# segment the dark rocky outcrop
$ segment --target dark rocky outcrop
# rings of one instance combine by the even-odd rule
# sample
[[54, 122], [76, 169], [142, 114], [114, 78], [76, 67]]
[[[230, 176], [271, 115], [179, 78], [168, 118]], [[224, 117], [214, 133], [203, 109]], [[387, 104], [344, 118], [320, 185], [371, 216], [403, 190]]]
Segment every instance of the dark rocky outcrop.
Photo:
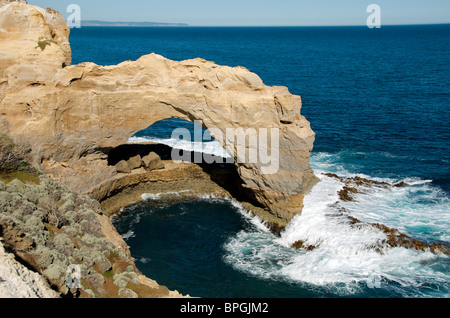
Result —
[[297, 241], [292, 244], [292, 248], [299, 250], [312, 251], [318, 247], [318, 246], [306, 244], [304, 241], [300, 240], [298, 241]]
[[[349, 224], [352, 226], [362, 227], [367, 226], [375, 228], [379, 230], [386, 235], [386, 239], [380, 241], [372, 247], [382, 254], [385, 247], [392, 248], [401, 247], [423, 251], [429, 251], [433, 253], [437, 253], [450, 254], [450, 246], [444, 243], [436, 242], [429, 244], [425, 242], [412, 238], [396, 229], [388, 227], [379, 223], [365, 223], [350, 215], [351, 212], [344, 208], [338, 206], [339, 202], [337, 202], [336, 206], [348, 219]], [[391, 188], [408, 186], [408, 183], [402, 181], [395, 184], [366, 179], [358, 176], [346, 178], [331, 173], [327, 173], [326, 176], [340, 180], [345, 185], [338, 193], [340, 201], [347, 202], [351, 202], [356, 201], [352, 195], [355, 194], [369, 191], [373, 187]], [[296, 245], [301, 246], [301, 242]]]
[[437, 254], [441, 253], [443, 254], [450, 255], [450, 246], [442, 243], [436, 243], [428, 244], [420, 240], [414, 239], [407, 235], [394, 228], [390, 228], [382, 224], [378, 223], [365, 223], [351, 216], [348, 216], [349, 222], [351, 226], [356, 226], [360, 227], [365, 226], [369, 226], [377, 229], [386, 234], [386, 239], [379, 241], [376, 246], [372, 247], [382, 254], [384, 247], [394, 248], [396, 247], [400, 247], [422, 251], [428, 251]]

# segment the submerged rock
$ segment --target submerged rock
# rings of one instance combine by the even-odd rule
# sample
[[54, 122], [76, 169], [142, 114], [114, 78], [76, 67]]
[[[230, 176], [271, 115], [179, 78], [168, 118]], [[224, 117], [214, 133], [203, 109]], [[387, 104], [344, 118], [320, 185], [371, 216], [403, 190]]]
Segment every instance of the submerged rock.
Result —
[[[422, 251], [428, 251], [436, 254], [440, 253], [450, 255], [450, 246], [439, 243], [428, 244], [420, 240], [414, 239], [394, 228], [390, 228], [380, 223], [365, 223], [350, 215], [351, 212], [342, 207], [338, 207], [341, 212], [347, 216], [349, 225], [358, 227], [367, 226], [375, 228], [382, 232], [386, 235], [386, 239], [378, 242], [372, 247], [379, 252], [383, 254], [383, 249], [387, 247], [390, 248], [401, 247], [410, 249], [414, 249]], [[372, 187], [381, 187], [385, 188], [404, 187], [409, 185], [403, 181], [395, 184], [391, 184], [386, 182], [382, 182], [359, 177], [355, 177], [345, 178], [331, 173], [327, 173], [326, 176], [339, 180], [345, 184], [341, 190], [338, 193], [340, 201], [347, 202], [352, 202], [356, 200], [350, 195], [366, 191]], [[296, 246], [302, 248], [302, 241], [296, 242]], [[340, 204], [336, 201], [336, 205]]]
[[413, 249], [421, 251], [427, 251], [431, 252], [435, 254], [443, 254], [450, 255], [450, 246], [444, 245], [440, 243], [434, 243], [430, 245], [420, 240], [414, 239], [407, 235], [394, 228], [390, 228], [382, 224], [378, 223], [365, 223], [356, 218], [351, 216], [347, 216], [349, 220], [350, 225], [355, 226], [369, 226], [378, 229], [386, 235], [386, 239], [381, 241], [375, 246], [373, 246], [374, 249], [383, 254], [383, 248], [386, 246], [390, 248], [401, 247], [409, 249]]
[[386, 182], [378, 181], [360, 177], [358, 176], [345, 178], [332, 173], [326, 173], [322, 175], [324, 175], [331, 178], [335, 178], [345, 184], [343, 188], [338, 192], [339, 197], [341, 201], [355, 201], [351, 194], [355, 194], [367, 191], [367, 187], [381, 187], [385, 188], [394, 187], [404, 187], [409, 185], [402, 181], [395, 184], [391, 184]]
[[301, 250], [312, 251], [318, 247], [314, 245], [312, 245], [306, 244], [304, 241], [300, 240], [293, 243], [292, 246], [294, 249]]
[[343, 201], [354, 201], [350, 194], [351, 193], [356, 194], [354, 193], [359, 193], [359, 192], [356, 188], [350, 187], [346, 185], [343, 189], [339, 191], [339, 198]]

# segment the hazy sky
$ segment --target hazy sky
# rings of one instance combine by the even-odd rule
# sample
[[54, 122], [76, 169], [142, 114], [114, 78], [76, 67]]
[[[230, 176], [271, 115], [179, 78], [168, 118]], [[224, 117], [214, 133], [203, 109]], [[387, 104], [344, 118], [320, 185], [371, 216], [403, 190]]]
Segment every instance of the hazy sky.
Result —
[[82, 20], [130, 21], [139, 22], [149, 21], [154, 22], [172, 22], [187, 23], [193, 26], [292, 26], [315, 25], [364, 25], [369, 14], [365, 11], [369, 4], [378, 4], [381, 8], [382, 25], [399, 24], [450, 23], [450, 0], [305, 0], [222, 0], [218, 1], [206, 0], [166, 0], [162, 1], [142, 0], [28, 0], [28, 3], [42, 7], [50, 7], [59, 11], [67, 18], [66, 8], [70, 4], [78, 4], [81, 8]]

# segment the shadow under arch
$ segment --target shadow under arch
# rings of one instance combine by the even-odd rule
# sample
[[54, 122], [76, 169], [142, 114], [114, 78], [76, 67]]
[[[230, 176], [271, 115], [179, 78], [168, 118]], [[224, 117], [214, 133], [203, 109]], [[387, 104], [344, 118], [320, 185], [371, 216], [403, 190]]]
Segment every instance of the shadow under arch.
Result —
[[[257, 207], [263, 208], [252, 192], [243, 186], [244, 182], [241, 178], [238, 172], [237, 167], [233, 162], [233, 157], [227, 153], [225, 149], [212, 137], [207, 129], [191, 121], [178, 118], [168, 118], [154, 123], [147, 128], [136, 133], [128, 139], [127, 143], [114, 148], [110, 149], [108, 153], [108, 164], [112, 166], [123, 160], [127, 160], [137, 155], [143, 157], [153, 152], [159, 155], [162, 160], [173, 160], [172, 155], [173, 151], [183, 153], [183, 158], [191, 158], [187, 161], [199, 166], [206, 173], [210, 176], [211, 180], [221, 187], [226, 190], [237, 200], [243, 202], [248, 202]], [[191, 140], [175, 140], [172, 135], [173, 130], [181, 128], [191, 132]], [[206, 154], [215, 159], [213, 163], [203, 161], [199, 162], [197, 158], [202, 158]], [[201, 132], [202, 139], [199, 141], [198, 132]], [[205, 151], [200, 153], [198, 149]]]

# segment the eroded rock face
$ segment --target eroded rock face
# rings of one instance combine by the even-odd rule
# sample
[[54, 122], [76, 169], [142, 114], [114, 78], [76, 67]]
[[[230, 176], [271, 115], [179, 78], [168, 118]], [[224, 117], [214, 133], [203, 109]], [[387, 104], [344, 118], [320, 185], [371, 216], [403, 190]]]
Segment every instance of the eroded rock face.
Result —
[[[245, 188], [249, 189], [257, 200], [279, 218], [289, 220], [297, 213], [301, 212], [304, 195], [316, 181], [309, 160], [315, 137], [308, 121], [300, 114], [301, 98], [290, 93], [286, 87], [269, 87], [255, 74], [242, 67], [231, 68], [200, 59], [181, 61], [172, 61], [156, 54], [145, 55], [136, 61], [128, 61], [112, 66], [100, 66], [89, 62], [71, 66], [71, 52], [68, 40], [69, 28], [59, 13], [20, 3], [11, 3], [0, 8], [0, 112], [1, 116], [0, 129], [21, 141], [32, 143], [38, 162], [63, 162], [66, 168], [77, 167], [79, 159], [123, 144], [137, 132], [158, 121], [169, 118], [177, 118], [202, 121], [205, 128], [218, 130], [226, 137], [226, 129], [247, 129], [274, 128], [279, 130], [279, 169], [274, 174], [263, 174], [263, 163], [236, 163]], [[101, 169], [91, 169], [89, 177], [81, 174], [77, 183], [72, 180], [78, 176], [70, 175], [74, 190], [86, 188], [86, 182], [100, 178], [102, 172], [107, 179], [116, 172], [105, 167]], [[219, 138], [225, 149], [236, 158], [236, 147]]]
[[26, 5], [27, 1], [25, 0], [0, 0], [0, 7], [4, 5], [9, 4], [12, 2], [16, 2], [25, 3]]

